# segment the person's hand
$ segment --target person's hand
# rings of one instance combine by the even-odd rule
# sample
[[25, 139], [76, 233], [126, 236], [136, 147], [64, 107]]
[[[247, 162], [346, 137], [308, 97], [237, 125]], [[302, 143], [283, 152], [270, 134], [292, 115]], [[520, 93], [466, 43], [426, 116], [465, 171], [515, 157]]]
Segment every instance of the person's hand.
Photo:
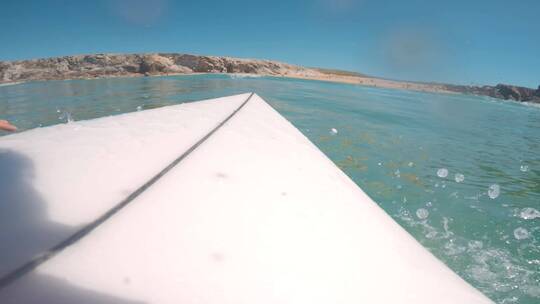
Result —
[[9, 121], [4, 120], [0, 120], [0, 130], [9, 131], [15, 131], [18, 129], [13, 125], [8, 122]]

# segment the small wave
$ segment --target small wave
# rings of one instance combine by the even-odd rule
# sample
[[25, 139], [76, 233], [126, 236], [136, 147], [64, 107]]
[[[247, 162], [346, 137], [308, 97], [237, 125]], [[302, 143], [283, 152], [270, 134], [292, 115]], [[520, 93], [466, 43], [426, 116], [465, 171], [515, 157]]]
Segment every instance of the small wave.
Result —
[[524, 102], [522, 102], [520, 103], [529, 107], [538, 108], [540, 109], [540, 103]]
[[252, 74], [234, 73], [233, 73], [231, 74], [227, 74], [230, 78], [235, 79], [256, 78], [264, 77], [262, 76], [264, 75]]
[[22, 82], [16, 82], [4, 83], [0, 83], [0, 87], [9, 86], [20, 84], [25, 83], [21, 81]]

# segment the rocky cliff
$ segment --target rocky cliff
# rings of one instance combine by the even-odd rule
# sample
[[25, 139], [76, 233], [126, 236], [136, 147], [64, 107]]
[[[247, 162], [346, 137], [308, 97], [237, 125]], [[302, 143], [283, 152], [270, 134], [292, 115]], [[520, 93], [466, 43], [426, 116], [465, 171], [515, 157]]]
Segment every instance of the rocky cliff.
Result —
[[121, 76], [153, 75], [172, 74], [203, 73], [244, 73], [270, 75], [284, 75], [311, 77], [321, 74], [316, 70], [273, 61], [210, 56], [199, 56], [184, 54], [132, 54], [128, 55], [106, 54], [71, 56], [41, 59], [7, 62], [0, 62], [0, 83], [36, 80], [70, 79]]

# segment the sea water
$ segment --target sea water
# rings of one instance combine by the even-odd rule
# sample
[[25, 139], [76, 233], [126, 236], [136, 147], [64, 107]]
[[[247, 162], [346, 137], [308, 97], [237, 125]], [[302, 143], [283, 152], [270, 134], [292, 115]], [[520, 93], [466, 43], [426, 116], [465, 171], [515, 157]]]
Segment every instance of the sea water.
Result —
[[297, 127], [345, 172], [392, 217], [435, 255], [466, 280], [498, 303], [540, 303], [540, 107], [482, 97], [453, 94], [438, 94], [376, 88], [354, 85], [281, 78], [217, 75], [182, 76], [34, 82], [0, 87], [0, 119], [10, 120], [22, 130], [55, 124], [143, 110], [197, 100], [247, 92], [256, 92]]

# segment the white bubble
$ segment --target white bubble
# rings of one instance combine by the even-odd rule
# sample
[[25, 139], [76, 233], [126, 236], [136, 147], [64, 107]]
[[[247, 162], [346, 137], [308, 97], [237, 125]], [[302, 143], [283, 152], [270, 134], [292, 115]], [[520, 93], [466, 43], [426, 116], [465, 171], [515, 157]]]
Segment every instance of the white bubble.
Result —
[[519, 227], [515, 229], [513, 233], [514, 233], [514, 237], [519, 240], [525, 239], [529, 238], [530, 234], [529, 233], [525, 228]]
[[414, 163], [413, 162], [409, 162], [408, 165], [409, 167], [413, 167], [414, 165]]
[[494, 199], [498, 197], [500, 193], [500, 189], [499, 185], [495, 184], [494, 184], [490, 186], [488, 190], [488, 196], [492, 199]]
[[429, 211], [427, 209], [423, 208], [419, 208], [416, 212], [416, 216], [420, 219], [426, 219], [429, 215]]
[[398, 168], [394, 173], [397, 178], [400, 178], [400, 171]]
[[458, 183], [459, 183], [463, 182], [465, 178], [463, 174], [459, 173], [456, 173], [454, 177], [455, 177], [455, 181]]
[[530, 207], [526, 207], [528, 208], [523, 208], [520, 213], [520, 217], [527, 220], [531, 219], [540, 218], [540, 211]]
[[139, 111], [143, 110], [142, 109], [142, 106], [137, 106], [136, 110]]
[[432, 203], [433, 202], [429, 201], [426, 203], [426, 207], [432, 207]]
[[448, 175], [448, 170], [446, 168], [442, 168], [437, 170], [437, 176], [441, 178], [446, 178]]
[[333, 135], [338, 134], [338, 130], [334, 128], [331, 128], [330, 133]]
[[525, 172], [529, 171], [529, 169], [528, 165], [521, 165], [520, 167], [520, 171]]
[[380, 162], [379, 161], [378, 166], [381, 166], [382, 164], [382, 162]]

